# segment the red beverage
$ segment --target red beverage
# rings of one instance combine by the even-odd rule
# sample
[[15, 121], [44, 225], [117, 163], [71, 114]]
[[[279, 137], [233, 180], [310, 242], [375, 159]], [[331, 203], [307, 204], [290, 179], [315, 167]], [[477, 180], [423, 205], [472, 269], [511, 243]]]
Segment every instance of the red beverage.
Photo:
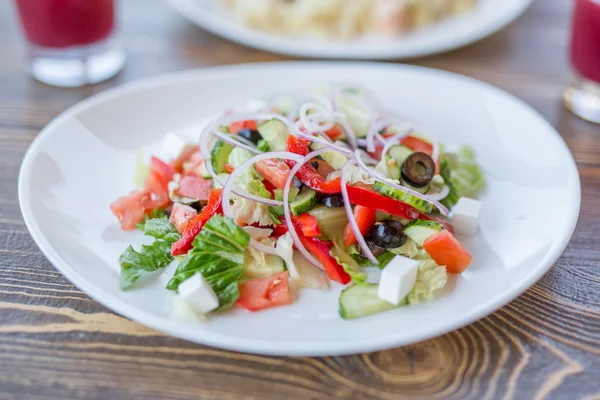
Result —
[[31, 44], [41, 47], [58, 49], [76, 46], [83, 46], [92, 44], [108, 38], [114, 30], [115, 22], [115, 0], [16, 0], [24, 32]]
[[576, 4], [573, 23], [573, 28], [571, 48], [571, 63], [576, 72], [581, 76], [590, 80], [600, 83], [600, 0], [576, 0]]

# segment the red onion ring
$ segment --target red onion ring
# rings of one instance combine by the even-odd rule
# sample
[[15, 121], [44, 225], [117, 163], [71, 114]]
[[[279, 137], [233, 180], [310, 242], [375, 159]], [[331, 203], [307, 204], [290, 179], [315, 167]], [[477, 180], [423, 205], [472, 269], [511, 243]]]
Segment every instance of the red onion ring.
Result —
[[355, 151], [355, 159], [359, 166], [372, 177], [380, 181], [401, 191], [433, 204], [438, 208], [443, 215], [449, 215], [449, 210], [439, 202], [431, 199], [425, 195], [413, 190], [406, 187], [400, 185], [368, 167], [362, 160], [359, 153]]
[[357, 162], [354, 160], [348, 160], [342, 169], [341, 186], [342, 198], [343, 196], [345, 210], [350, 226], [359, 245], [368, 259], [376, 266], [380, 263], [369, 248], [358, 226], [356, 219], [355, 219], [349, 198], [345, 179], [347, 171], [349, 167]]
[[440, 201], [447, 197], [449, 194], [450, 190], [448, 186], [444, 185], [439, 192], [427, 195], [429, 198], [435, 201]]

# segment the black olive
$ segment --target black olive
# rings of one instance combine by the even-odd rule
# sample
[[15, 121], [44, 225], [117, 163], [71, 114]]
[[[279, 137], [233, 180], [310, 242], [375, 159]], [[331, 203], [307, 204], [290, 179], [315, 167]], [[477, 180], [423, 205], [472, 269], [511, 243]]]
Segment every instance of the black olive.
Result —
[[248, 140], [253, 143], [255, 144], [259, 143], [257, 142], [263, 138], [257, 130], [247, 129], [240, 129], [237, 134], [241, 137]]
[[342, 198], [341, 194], [326, 194], [328, 195], [323, 195], [320, 199], [320, 203], [324, 205], [329, 208], [333, 208], [342, 207], [344, 206], [343, 198]]
[[402, 179], [410, 185], [416, 188], [421, 188], [427, 186], [433, 178], [436, 169], [434, 160], [427, 154], [421, 152], [417, 152], [412, 154], [403, 162], [401, 170]]
[[408, 239], [403, 232], [404, 227], [402, 223], [392, 220], [387, 220], [382, 222], [377, 223], [372, 226], [369, 232], [369, 239], [377, 246], [384, 248], [396, 248], [400, 247], [406, 243]]
[[319, 166], [320, 165], [318, 161], [311, 161], [311, 165], [317, 170], [318, 170]]
[[[375, 257], [377, 257], [382, 254], [386, 251], [386, 249], [376, 245], [373, 241], [372, 241], [368, 239], [366, 241], [367, 245]], [[361, 248], [359, 256], [366, 258], [366, 256]]]
[[203, 206], [201, 202], [200, 201], [196, 201], [189, 204], [188, 205], [193, 208], [197, 211], [200, 212], [202, 210]]
[[296, 176], [294, 176], [293, 181], [293, 187], [298, 188], [298, 189], [302, 188], [303, 184], [301, 180]]

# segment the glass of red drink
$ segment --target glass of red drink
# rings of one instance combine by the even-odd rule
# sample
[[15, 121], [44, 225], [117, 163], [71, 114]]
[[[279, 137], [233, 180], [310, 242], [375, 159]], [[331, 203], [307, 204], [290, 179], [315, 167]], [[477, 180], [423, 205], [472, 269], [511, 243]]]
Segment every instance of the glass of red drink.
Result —
[[600, 0], [576, 0], [571, 41], [571, 62], [574, 72], [574, 77], [570, 86], [565, 90], [564, 97], [565, 105], [578, 116], [592, 122], [600, 123]]
[[122, 69], [125, 59], [124, 52], [117, 41], [115, 33], [115, 0], [15, 0], [23, 29], [29, 45], [29, 70], [36, 79], [48, 84], [65, 87], [76, 87], [101, 82], [113, 76]]

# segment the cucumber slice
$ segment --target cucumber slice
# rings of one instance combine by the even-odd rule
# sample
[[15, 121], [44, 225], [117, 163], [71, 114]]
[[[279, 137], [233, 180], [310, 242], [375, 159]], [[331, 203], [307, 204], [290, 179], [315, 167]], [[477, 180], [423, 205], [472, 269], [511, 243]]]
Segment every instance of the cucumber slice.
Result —
[[305, 186], [301, 190], [297, 197], [290, 203], [290, 207], [292, 214], [297, 216], [308, 212], [313, 209], [317, 202], [317, 192]]
[[404, 234], [414, 241], [420, 246], [423, 246], [423, 243], [430, 237], [438, 233], [445, 228], [439, 223], [434, 221], [428, 220], [413, 220], [405, 226], [404, 230]]
[[[215, 189], [219, 189], [223, 187], [216, 179], [213, 179], [212, 182], [212, 188]], [[225, 173], [224, 173], [217, 174], [217, 178], [218, 176], [221, 180], [226, 181], [230, 175], [231, 174]]]
[[258, 126], [258, 130], [260, 134], [267, 142], [272, 152], [273, 151], [282, 151], [286, 150], [287, 146], [287, 141], [290, 133], [286, 125], [280, 120], [276, 118], [269, 120]]
[[387, 155], [395, 160], [398, 166], [401, 166], [403, 163], [413, 152], [412, 150], [402, 145], [398, 145], [396, 146], [392, 146], [389, 150], [387, 154]]
[[[343, 290], [339, 298], [339, 312], [341, 317], [345, 319], [353, 319], [371, 315], [392, 309], [397, 307], [397, 306], [379, 298], [377, 294], [378, 288], [378, 284], [370, 284], [366, 285], [353, 285]], [[406, 299], [403, 299], [398, 306], [406, 305]]]
[[265, 255], [264, 262], [255, 259], [249, 251], [246, 251], [244, 256], [243, 273], [242, 278], [245, 279], [264, 278], [272, 275], [276, 273], [285, 271], [285, 264], [283, 259], [275, 255]]
[[218, 174], [226, 171], [224, 166], [228, 162], [228, 158], [233, 149], [233, 146], [229, 144], [222, 141], [217, 141], [211, 152], [211, 161], [213, 170]]
[[[295, 200], [300, 191], [297, 187], [293, 187], [289, 189], [288, 201], [291, 202]], [[274, 191], [274, 195], [276, 200], [281, 201], [283, 200], [283, 189], [275, 189]]]
[[400, 166], [391, 158], [385, 155], [376, 166], [376, 170], [382, 173], [387, 177], [394, 180], [399, 180], [401, 173]]
[[[321, 157], [335, 169], [342, 169], [345, 164], [348, 160], [344, 155], [336, 151], [332, 151], [321, 154]], [[326, 146], [322, 144], [317, 142], [312, 142], [310, 146], [312, 150], [317, 150]], [[319, 134], [318, 137], [322, 137]]]
[[428, 213], [432, 212], [433, 208], [433, 204], [427, 201], [421, 199], [380, 182], [375, 182], [372, 188], [384, 195], [395, 199], [410, 205], [423, 212]]

